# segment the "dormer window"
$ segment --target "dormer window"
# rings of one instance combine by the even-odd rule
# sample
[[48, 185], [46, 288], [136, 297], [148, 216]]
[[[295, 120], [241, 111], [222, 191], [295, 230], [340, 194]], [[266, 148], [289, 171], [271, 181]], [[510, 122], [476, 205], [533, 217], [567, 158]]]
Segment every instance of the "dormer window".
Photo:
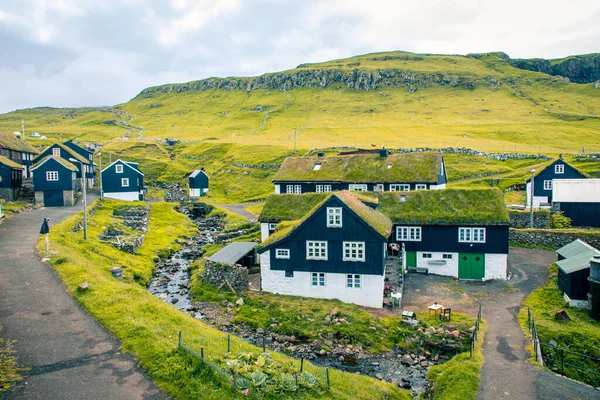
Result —
[[555, 165], [555, 173], [558, 174], [564, 174], [564, 164], [559, 164]]
[[116, 173], [123, 173], [123, 165], [121, 164], [117, 164], [115, 167]]
[[327, 210], [327, 227], [340, 228], [342, 227], [342, 208], [340, 207], [328, 207]]
[[322, 164], [321, 163], [317, 163], [313, 166], [313, 170], [317, 171], [321, 169]]
[[61, 157], [60, 156], [60, 148], [53, 148], [52, 151], [53, 156]]

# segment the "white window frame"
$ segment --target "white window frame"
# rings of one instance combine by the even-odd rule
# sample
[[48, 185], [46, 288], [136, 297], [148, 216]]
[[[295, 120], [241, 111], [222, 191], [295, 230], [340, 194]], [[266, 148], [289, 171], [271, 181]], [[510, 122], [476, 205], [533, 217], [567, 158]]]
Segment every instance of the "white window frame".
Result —
[[275, 249], [275, 258], [278, 259], [290, 259], [290, 249]]
[[362, 262], [366, 261], [365, 250], [365, 242], [357, 242], [343, 241], [343, 261]]
[[458, 241], [462, 243], [486, 243], [486, 228], [475, 228], [459, 227]]
[[294, 194], [301, 194], [302, 192], [302, 186], [300, 185], [294, 185]]
[[391, 192], [402, 191], [410, 191], [410, 184], [390, 184], [390, 190]]
[[315, 189], [316, 193], [322, 193], [323, 191], [323, 185], [316, 185]]
[[543, 186], [544, 190], [552, 190], [552, 180], [544, 180], [543, 182]]
[[357, 274], [347, 274], [346, 279], [346, 286], [347, 288], [351, 288], [360, 289], [362, 286], [362, 282], [361, 275]]
[[129, 183], [129, 178], [121, 178], [121, 187], [129, 187], [130, 181]]
[[555, 167], [555, 174], [564, 174], [564, 164], [556, 164]]
[[277, 226], [277, 223], [269, 223], [268, 225], [268, 229], [271, 230], [275, 230]]
[[56, 147], [52, 149], [52, 155], [55, 156], [60, 157], [60, 148]]
[[323, 185], [323, 191], [324, 193], [328, 193], [332, 191], [332, 185]]
[[311, 286], [319, 287], [318, 286], [324, 287], [326, 283], [326, 280], [325, 273], [313, 272], [311, 274]]
[[46, 181], [59, 181], [59, 176], [58, 171], [46, 171]]
[[349, 190], [352, 191], [368, 191], [368, 185], [366, 184], [349, 184]]
[[422, 241], [422, 231], [421, 227], [409, 226], [398, 226], [396, 229], [396, 241]]
[[327, 227], [330, 228], [341, 228], [342, 226], [342, 207], [327, 207]]
[[427, 184], [416, 184], [415, 190], [427, 190]]
[[294, 192], [294, 185], [286, 185], [286, 194], [293, 194]]
[[118, 173], [123, 173], [123, 166], [122, 164], [118, 164], [116, 165], [115, 166], [115, 172]]
[[306, 240], [306, 260], [328, 260], [328, 242], [326, 241]]

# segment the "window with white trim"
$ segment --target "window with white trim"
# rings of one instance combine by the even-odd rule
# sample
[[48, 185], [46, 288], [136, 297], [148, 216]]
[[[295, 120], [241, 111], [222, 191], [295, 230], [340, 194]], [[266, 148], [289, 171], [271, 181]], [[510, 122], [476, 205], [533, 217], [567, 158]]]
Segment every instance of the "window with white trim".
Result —
[[361, 288], [361, 275], [353, 274], [347, 274], [347, 287], [350, 288]]
[[422, 258], [431, 259], [432, 257], [432, 253], [422, 253]]
[[325, 286], [325, 274], [323, 273], [319, 273], [313, 272], [311, 275], [311, 280], [312, 286]]
[[59, 175], [57, 171], [47, 171], [46, 174], [46, 180], [49, 181], [58, 181], [59, 179]]
[[123, 173], [123, 165], [121, 164], [117, 164], [115, 167], [115, 172], [118, 173]]
[[343, 242], [343, 261], [360, 261], [365, 262], [365, 242]]
[[425, 184], [417, 184], [415, 188], [415, 190], [427, 190], [427, 185]]
[[564, 164], [558, 164], [556, 165], [555, 166], [555, 174], [564, 174]]
[[294, 193], [296, 194], [300, 194], [302, 193], [301, 186], [302, 185], [294, 185]]
[[278, 259], [289, 259], [290, 257], [290, 250], [288, 249], [276, 249], [275, 252], [275, 257]]
[[323, 185], [316, 185], [316, 193], [322, 193], [323, 191]]
[[306, 241], [307, 248], [307, 252], [306, 259], [309, 260], [327, 260], [327, 241]]
[[390, 191], [410, 191], [410, 185], [408, 184], [390, 184]]
[[53, 156], [57, 156], [60, 157], [60, 148], [53, 148], [52, 151]]
[[459, 228], [459, 242], [472, 243], [485, 243], [486, 229], [484, 228]]
[[367, 184], [349, 184], [349, 190], [352, 191], [367, 191], [368, 189], [368, 188]]
[[277, 223], [269, 223], [269, 227], [268, 225], [269, 230], [275, 230], [277, 225]]
[[552, 180], [544, 180], [543, 182], [543, 186], [544, 190], [552, 190]]
[[421, 227], [397, 227], [397, 239], [395, 240], [402, 241], [421, 241]]
[[442, 257], [444, 259], [451, 259], [453, 258], [452, 254], [443, 254]]
[[129, 187], [129, 178], [122, 178], [121, 181], [121, 186], [124, 187]]
[[294, 193], [294, 185], [286, 185], [286, 193], [290, 194]]
[[327, 227], [342, 227], [342, 208], [340, 207], [327, 207]]
[[323, 188], [323, 192], [328, 193], [332, 191], [332, 185], [324, 185]]

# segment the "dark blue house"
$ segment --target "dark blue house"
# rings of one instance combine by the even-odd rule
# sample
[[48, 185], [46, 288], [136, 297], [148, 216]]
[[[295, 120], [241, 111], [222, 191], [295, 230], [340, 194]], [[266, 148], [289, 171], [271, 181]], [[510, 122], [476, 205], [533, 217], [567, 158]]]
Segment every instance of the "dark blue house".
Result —
[[194, 171], [189, 177], [189, 197], [199, 197], [203, 196], [208, 192], [209, 188], [209, 178], [202, 168]]
[[70, 206], [74, 205], [78, 184], [76, 176], [78, 169], [75, 165], [61, 157], [49, 155], [45, 157], [37, 162], [31, 169], [33, 176], [36, 203], [40, 204], [46, 207], [55, 206]]
[[[259, 250], [261, 265], [261, 286], [263, 290], [275, 293], [309, 297], [337, 299], [347, 302], [372, 307], [382, 308], [387, 240], [392, 228], [391, 221], [383, 214], [367, 206], [351, 193], [347, 191], [343, 192], [330, 193], [299, 221], [279, 225], [276, 232], [263, 241]], [[277, 209], [286, 213], [278, 196], [271, 196], [266, 202], [267, 213]]]
[[11, 201], [16, 200], [19, 188], [22, 184], [23, 167], [19, 164], [10, 160], [4, 156], [0, 156], [0, 198]]
[[49, 156], [59, 157], [70, 163], [71, 163], [77, 166], [77, 179], [82, 177], [81, 169], [82, 165], [88, 179], [88, 188], [89, 186], [89, 174], [92, 173], [93, 161], [90, 161], [87, 156], [83, 156], [81, 155], [64, 144], [56, 143], [44, 149], [35, 160], [36, 165], [41, 160]]
[[82, 147], [70, 140], [63, 143], [64, 145], [89, 161], [89, 168], [86, 174], [88, 180], [87, 185], [88, 188], [92, 188], [94, 184], [94, 179], [96, 175], [96, 169], [94, 163], [94, 152]]
[[121, 200], [126, 200], [130, 201], [143, 200], [144, 196], [144, 174], [140, 171], [137, 163], [123, 161], [120, 158], [101, 171], [102, 177], [102, 186], [101, 190], [103, 198], [111, 198]]
[[[533, 201], [534, 207], [538, 207], [541, 205], [549, 205], [552, 201], [552, 197], [553, 181], [561, 179], [584, 179], [588, 177], [585, 174], [565, 162], [561, 157], [540, 170], [537, 170], [534, 174]], [[527, 206], [531, 205], [531, 176], [526, 180]]]
[[28, 179], [31, 175], [30, 168], [39, 151], [27, 142], [10, 135], [0, 132], [0, 156], [3, 156], [12, 161], [23, 166], [23, 171], [24, 169], [23, 177]]
[[552, 212], [556, 212], [561, 211], [566, 217], [570, 218], [573, 226], [596, 227], [600, 227], [600, 179], [566, 179], [554, 181], [553, 190]]

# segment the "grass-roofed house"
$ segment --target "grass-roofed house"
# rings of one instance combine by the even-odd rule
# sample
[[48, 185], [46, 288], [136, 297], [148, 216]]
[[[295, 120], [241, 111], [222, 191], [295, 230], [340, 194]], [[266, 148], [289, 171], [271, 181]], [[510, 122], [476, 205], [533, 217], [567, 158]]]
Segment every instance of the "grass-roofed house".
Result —
[[86, 178], [88, 179], [87, 184], [88, 189], [94, 187], [94, 179], [96, 175], [96, 167], [94, 163], [94, 151], [90, 150], [89, 148], [85, 148], [76, 143], [71, 140], [69, 140], [62, 143], [67, 147], [88, 160], [89, 162], [86, 174]]
[[285, 159], [273, 180], [276, 194], [292, 194], [330, 192], [343, 190], [384, 192], [393, 191], [405, 191], [435, 189], [445, 189], [447, 180], [443, 154], [434, 152], [389, 154], [387, 150], [382, 150], [378, 153], [372, 153], [350, 154], [326, 157], [293, 157]]
[[78, 167], [61, 157], [57, 156], [49, 155], [40, 160], [32, 166], [33, 179], [36, 203], [40, 204], [46, 207], [55, 206], [70, 206], [74, 205], [75, 199], [75, 194], [78, 186], [76, 175]]
[[449, 189], [441, 191], [424, 191], [399, 193], [387, 193], [379, 195], [379, 210], [394, 222], [393, 233], [389, 241], [405, 246], [407, 267], [425, 270], [431, 273], [473, 280], [507, 279], [507, 258], [509, 246], [509, 222], [501, 191], [494, 189], [464, 190], [455, 189]]
[[27, 142], [14, 137], [14, 136], [0, 132], [0, 156], [3, 156], [12, 161], [22, 166], [24, 172], [23, 177], [28, 179], [31, 175], [30, 168], [39, 151]]
[[[271, 195], [267, 200], [260, 217], [263, 241], [259, 247], [261, 270], [261, 286], [263, 290], [275, 293], [318, 298], [338, 299], [345, 302], [371, 307], [382, 307], [383, 301], [384, 277], [387, 241], [391, 231], [392, 223], [388, 217], [366, 205], [350, 191], [333, 193], [304, 195]], [[271, 234], [268, 224], [278, 223], [276, 231]]]
[[16, 200], [20, 186], [22, 185], [23, 173], [24, 171], [21, 165], [5, 157], [0, 155], [0, 199], [12, 201]]
[[90, 173], [93, 174], [93, 158], [91, 161], [87, 155], [83, 156], [76, 151], [64, 144], [60, 143], [54, 143], [43, 150], [35, 160], [36, 165], [40, 161], [50, 156], [59, 157], [70, 163], [74, 164], [77, 168], [76, 177], [81, 179], [82, 175], [82, 169], [84, 170], [85, 176], [89, 179]]
[[[561, 158], [548, 163], [546, 166], [535, 171], [534, 175], [533, 198], [533, 204], [535, 208], [541, 205], [548, 205], [552, 202], [553, 192], [553, 182], [557, 180], [568, 179], [584, 179], [588, 178], [585, 174], [567, 163]], [[531, 177], [526, 180], [527, 207], [531, 204]]]

